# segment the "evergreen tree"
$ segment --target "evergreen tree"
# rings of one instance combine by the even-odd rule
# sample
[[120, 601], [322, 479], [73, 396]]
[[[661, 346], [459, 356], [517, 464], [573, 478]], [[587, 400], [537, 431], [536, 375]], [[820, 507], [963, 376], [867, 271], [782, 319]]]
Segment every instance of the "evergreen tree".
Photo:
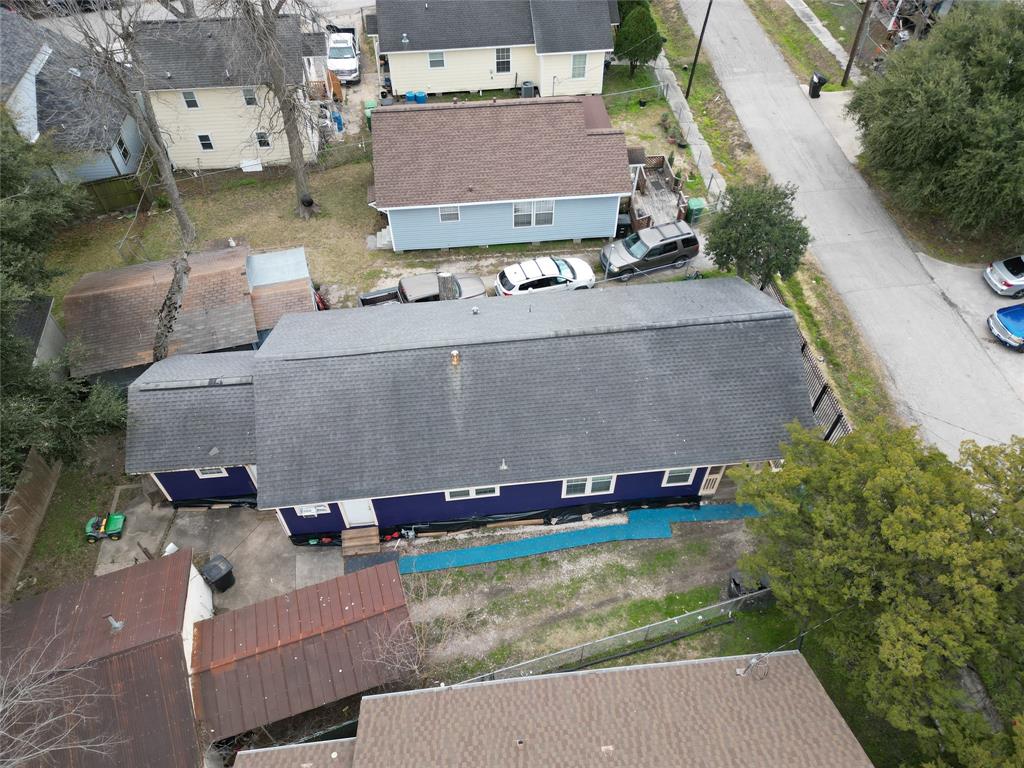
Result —
[[634, 76], [637, 66], [654, 61], [661, 51], [663, 40], [646, 3], [637, 3], [622, 20], [615, 40], [614, 53], [617, 58], [628, 60], [630, 65], [630, 77]]

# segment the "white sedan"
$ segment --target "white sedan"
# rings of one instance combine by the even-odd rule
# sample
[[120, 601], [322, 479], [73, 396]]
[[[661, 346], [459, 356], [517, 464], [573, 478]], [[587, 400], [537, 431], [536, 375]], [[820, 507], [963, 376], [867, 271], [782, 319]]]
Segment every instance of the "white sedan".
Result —
[[570, 257], [564, 258], [540, 257], [540, 258], [523, 261], [506, 268], [499, 273], [495, 282], [495, 292], [497, 296], [511, 296], [546, 291], [586, 289], [595, 286], [595, 275], [590, 265], [582, 259]]

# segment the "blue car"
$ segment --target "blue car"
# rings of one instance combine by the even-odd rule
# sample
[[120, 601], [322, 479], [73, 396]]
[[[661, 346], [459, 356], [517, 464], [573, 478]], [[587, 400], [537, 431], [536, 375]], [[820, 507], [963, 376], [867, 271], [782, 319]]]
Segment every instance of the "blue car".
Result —
[[1003, 344], [1020, 352], [1024, 352], [1024, 303], [1000, 308], [988, 318], [988, 326], [993, 335]]

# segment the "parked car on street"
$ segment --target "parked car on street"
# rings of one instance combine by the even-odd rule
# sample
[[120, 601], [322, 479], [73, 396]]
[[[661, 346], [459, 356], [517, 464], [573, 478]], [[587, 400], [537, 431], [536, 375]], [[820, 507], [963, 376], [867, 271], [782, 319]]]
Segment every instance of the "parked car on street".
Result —
[[[427, 273], [404, 277], [399, 281], [398, 285], [362, 294], [357, 298], [361, 307], [388, 303], [417, 303], [441, 300], [441, 285], [438, 273]], [[452, 297], [456, 299], [471, 299], [486, 295], [486, 286], [481, 278], [468, 274], [454, 275]]]
[[507, 267], [499, 273], [495, 282], [495, 291], [497, 296], [510, 296], [541, 291], [574, 290], [592, 288], [596, 282], [593, 270], [587, 262], [579, 258], [572, 257], [560, 258], [542, 257], [528, 260]]
[[677, 221], [640, 230], [607, 245], [602, 249], [601, 262], [607, 276], [626, 282], [638, 273], [669, 266], [681, 268], [699, 253], [699, 240], [690, 227], [684, 222]]
[[998, 294], [1018, 298], [1024, 297], [1024, 255], [1019, 255], [1000, 261], [991, 263], [984, 271], [984, 278], [988, 285]]
[[329, 33], [328, 44], [327, 68], [344, 84], [357, 84], [360, 80], [360, 70], [358, 41], [354, 28], [328, 25], [327, 29]]
[[988, 326], [993, 335], [1003, 344], [1020, 352], [1024, 352], [1024, 303], [1000, 308], [988, 318]]

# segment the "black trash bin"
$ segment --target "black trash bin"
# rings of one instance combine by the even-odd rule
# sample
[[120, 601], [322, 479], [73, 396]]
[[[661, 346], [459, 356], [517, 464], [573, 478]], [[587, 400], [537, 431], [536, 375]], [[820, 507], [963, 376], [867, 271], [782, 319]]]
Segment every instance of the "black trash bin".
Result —
[[809, 87], [809, 96], [814, 99], [819, 98], [822, 87], [829, 81], [822, 73], [814, 72], [810, 80]]
[[205, 581], [219, 592], [224, 592], [235, 584], [235, 580], [233, 573], [233, 567], [229, 561], [222, 555], [214, 555], [201, 569], [201, 573]]

